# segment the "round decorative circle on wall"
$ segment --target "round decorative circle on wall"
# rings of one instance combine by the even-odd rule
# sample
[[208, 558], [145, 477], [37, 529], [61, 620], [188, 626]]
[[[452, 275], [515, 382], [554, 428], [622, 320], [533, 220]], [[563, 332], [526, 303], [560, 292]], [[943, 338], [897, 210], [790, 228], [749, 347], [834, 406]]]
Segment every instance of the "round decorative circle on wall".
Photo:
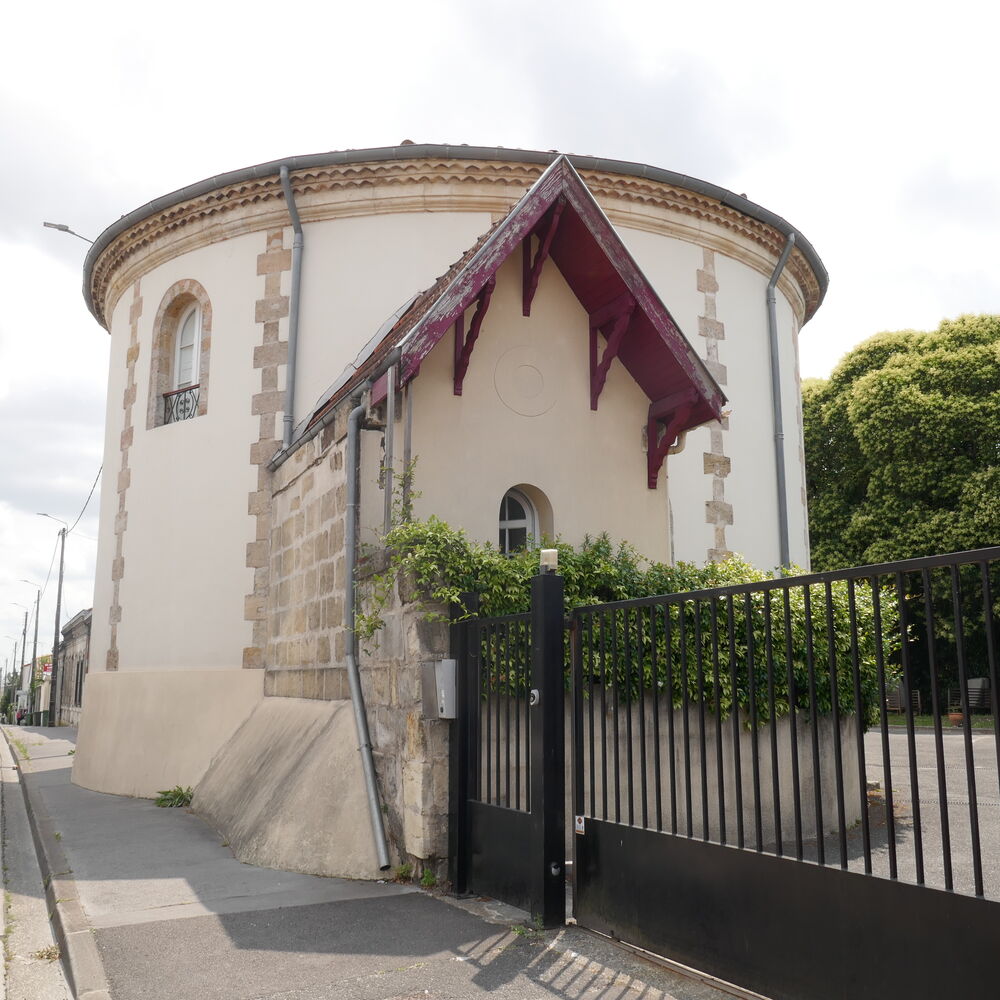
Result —
[[526, 416], [539, 416], [549, 411], [557, 401], [558, 379], [545, 373], [549, 366], [539, 350], [534, 345], [519, 345], [505, 352], [497, 362], [494, 375], [495, 388], [500, 399], [513, 412]]

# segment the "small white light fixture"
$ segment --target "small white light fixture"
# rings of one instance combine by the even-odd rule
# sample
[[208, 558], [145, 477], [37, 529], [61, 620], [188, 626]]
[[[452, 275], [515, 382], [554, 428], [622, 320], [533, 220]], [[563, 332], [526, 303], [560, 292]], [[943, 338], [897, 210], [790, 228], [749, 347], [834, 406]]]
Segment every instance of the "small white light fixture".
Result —
[[555, 572], [558, 568], [558, 549], [540, 549], [540, 570], [543, 572]]
[[43, 227], [48, 228], [73, 235], [81, 239], [90, 244], [94, 244], [94, 241], [74, 231], [67, 224], [54, 223], [46, 221], [43, 223]]

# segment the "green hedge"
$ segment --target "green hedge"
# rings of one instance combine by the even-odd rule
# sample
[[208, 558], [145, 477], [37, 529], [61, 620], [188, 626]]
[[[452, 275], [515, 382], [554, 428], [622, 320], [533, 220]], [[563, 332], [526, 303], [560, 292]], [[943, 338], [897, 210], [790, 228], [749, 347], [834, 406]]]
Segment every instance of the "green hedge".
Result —
[[[735, 706], [751, 718], [750, 653], [755, 664], [753, 710], [760, 725], [771, 719], [766, 663], [767, 621], [763, 591], [733, 598], [731, 648], [727, 601], [716, 604], [718, 687], [716, 691], [712, 607], [708, 602], [687, 598], [651, 608], [619, 610], [613, 620], [606, 614], [603, 644], [585, 628], [581, 637], [585, 667], [598, 682], [611, 685], [613, 672], [620, 698], [638, 697], [640, 689], [656, 689], [679, 707], [686, 687], [689, 700], [727, 717]], [[376, 636], [397, 579], [408, 575], [429, 604], [457, 606], [466, 591], [480, 594], [480, 616], [491, 617], [528, 611], [531, 579], [539, 571], [537, 547], [506, 557], [491, 546], [471, 543], [464, 533], [433, 517], [396, 526], [384, 540], [391, 554], [387, 570], [371, 578], [363, 588], [357, 630], [363, 642]], [[616, 545], [603, 533], [575, 547], [559, 542], [544, 544], [558, 549], [567, 610], [657, 595], [680, 594], [734, 585], [760, 583], [774, 578], [737, 556], [701, 567], [686, 562], [669, 565], [646, 561], [626, 543]], [[825, 586], [810, 587], [811, 612], [807, 623], [804, 588], [790, 590], [787, 617], [782, 592], [775, 589], [770, 597], [774, 711], [776, 718], [789, 714], [788, 662], [792, 665], [797, 709], [810, 711], [807, 657], [809, 623], [811, 627], [817, 713], [826, 714], [832, 710]], [[854, 656], [858, 661], [862, 716], [867, 724], [875, 723], [879, 709], [874, 603], [869, 584], [855, 587], [856, 652], [852, 647], [848, 584], [832, 584], [832, 644], [840, 712], [855, 712]], [[899, 636], [893, 595], [886, 593], [882, 602], [882, 643], [887, 689], [897, 684]], [[524, 671], [497, 667], [492, 684], [509, 687]], [[667, 657], [667, 615], [671, 635]]]

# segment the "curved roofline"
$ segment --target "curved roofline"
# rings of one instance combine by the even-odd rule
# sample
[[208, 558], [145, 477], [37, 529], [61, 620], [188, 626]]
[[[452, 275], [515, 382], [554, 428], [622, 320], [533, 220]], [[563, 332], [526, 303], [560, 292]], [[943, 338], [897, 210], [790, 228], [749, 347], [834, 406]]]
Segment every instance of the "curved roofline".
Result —
[[814, 273], [820, 288], [818, 308], [826, 294], [829, 278], [821, 259], [807, 238], [783, 218], [755, 203], [720, 186], [680, 173], [640, 163], [580, 155], [507, 148], [463, 145], [408, 144], [399, 146], [327, 152], [274, 160], [210, 177], [157, 198], [123, 216], [104, 230], [94, 242], [84, 262], [83, 294], [89, 310], [97, 318], [97, 313], [91, 292], [92, 271], [97, 259], [116, 238], [133, 226], [154, 214], [222, 187], [279, 174], [282, 165], [293, 171], [336, 165], [438, 157], [532, 163], [548, 166], [561, 155], [565, 155], [577, 170], [596, 170], [633, 176], [672, 185], [713, 198], [722, 204], [771, 227], [785, 236], [795, 234], [795, 246], [803, 255]]

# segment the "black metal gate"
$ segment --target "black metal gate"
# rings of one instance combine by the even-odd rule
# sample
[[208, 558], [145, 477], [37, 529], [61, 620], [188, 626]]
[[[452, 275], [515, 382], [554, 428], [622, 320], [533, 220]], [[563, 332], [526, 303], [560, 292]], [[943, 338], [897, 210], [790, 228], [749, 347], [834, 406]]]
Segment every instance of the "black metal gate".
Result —
[[[563, 919], [564, 781], [568, 773], [572, 798], [573, 908], [576, 922], [779, 1000], [997, 996], [996, 948], [1000, 937], [1000, 761], [998, 686], [1000, 547], [972, 552], [576, 609], [569, 620], [572, 641], [565, 645], [561, 582], [552, 574], [535, 579], [531, 615], [465, 622], [455, 630], [464, 709], [453, 740], [453, 879], [457, 889], [493, 895], [540, 915], [550, 927]], [[571, 755], [565, 755], [564, 689], [570, 678]]]
[[457, 672], [459, 710], [451, 746], [451, 878], [455, 892], [489, 895], [528, 911], [547, 928], [565, 923], [565, 686], [563, 666], [563, 581], [556, 574], [544, 574], [532, 580], [532, 612], [491, 619], [470, 618], [453, 625]]

